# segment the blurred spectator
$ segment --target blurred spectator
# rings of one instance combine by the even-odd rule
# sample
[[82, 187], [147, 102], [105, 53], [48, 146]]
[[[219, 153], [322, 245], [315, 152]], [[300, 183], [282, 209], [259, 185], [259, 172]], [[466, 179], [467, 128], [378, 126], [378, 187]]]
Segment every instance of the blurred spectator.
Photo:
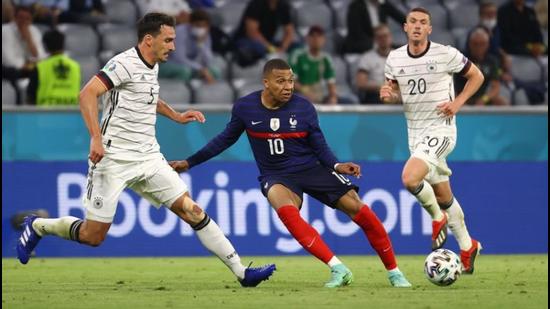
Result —
[[171, 54], [167, 63], [162, 63], [160, 68], [159, 75], [162, 78], [175, 78], [188, 81], [192, 78], [196, 77], [200, 78], [209, 84], [214, 83], [219, 74], [218, 70], [214, 66], [211, 39], [209, 34], [210, 20], [207, 12], [201, 9], [193, 11], [190, 16], [190, 24], [177, 25], [176, 30], [176, 50]]
[[498, 9], [498, 25], [501, 37], [502, 48], [508, 53], [516, 55], [531, 55], [537, 57], [543, 54], [545, 50], [542, 33], [538, 22], [534, 10], [525, 5], [525, 0], [511, 0]]
[[68, 0], [64, 1], [61, 1], [58, 7], [63, 11], [59, 14], [58, 23], [82, 23], [94, 25], [96, 24], [109, 22], [109, 18], [105, 14], [105, 9], [102, 0]]
[[[333, 63], [330, 55], [322, 51], [326, 41], [324, 29], [319, 26], [312, 26], [309, 30], [306, 39], [307, 47], [294, 52], [289, 62], [296, 76], [295, 89], [306, 97], [313, 103], [320, 103], [337, 104], [338, 100], [335, 79], [335, 72]], [[324, 87], [328, 87], [328, 98], [324, 98], [325, 91]]]
[[542, 29], [548, 29], [548, 0], [537, 0], [534, 7], [539, 24]]
[[140, 12], [142, 16], [150, 12], [157, 12], [167, 14], [174, 17], [176, 20], [176, 24], [183, 24], [188, 23], [191, 11], [188, 3], [184, 0], [138, 0], [137, 2]]
[[38, 28], [32, 24], [33, 20], [33, 12], [29, 7], [17, 6], [15, 9], [14, 21], [7, 24], [2, 25], [2, 65], [17, 69], [21, 69], [25, 67], [32, 67], [36, 61], [45, 57], [46, 55], [41, 42], [41, 34]]
[[357, 92], [360, 102], [369, 104], [380, 103], [379, 94], [380, 87], [385, 83], [385, 76], [384, 72], [386, 59], [392, 48], [393, 41], [391, 32], [387, 25], [381, 24], [374, 29], [374, 37], [375, 43], [374, 49], [364, 54], [360, 59], [358, 63], [358, 69], [355, 78]]
[[40, 61], [31, 75], [30, 82], [27, 91], [27, 99], [28, 103], [41, 106], [62, 105], [73, 105], [78, 104], [79, 91], [81, 80], [80, 69], [80, 65], [75, 61], [63, 54], [64, 50], [64, 42], [65, 38], [64, 34], [56, 30], [52, 30], [45, 33], [43, 37], [43, 42], [50, 56], [46, 59]]
[[14, 8], [12, 3], [11, 0], [2, 0], [2, 24], [4, 24], [8, 23], [12, 21], [14, 17]]
[[[485, 28], [479, 27], [472, 32], [469, 38], [468, 47], [465, 54], [472, 62], [476, 64], [485, 77], [484, 82], [478, 90], [465, 104], [481, 106], [486, 105], [509, 105], [510, 103], [505, 98], [500, 95], [500, 77], [501, 71], [498, 59], [493, 55], [489, 53], [490, 39], [489, 34]], [[457, 73], [455, 77], [457, 89], [457, 93], [461, 92], [467, 80]]]
[[[291, 20], [291, 8], [286, 0], [251, 0], [248, 4], [243, 15], [240, 25], [235, 35], [236, 53], [237, 62], [242, 66], [246, 66], [252, 64], [269, 53], [286, 53], [293, 41], [294, 37], [294, 26]], [[282, 41], [279, 45], [275, 40], [275, 36], [280, 26], [283, 26], [283, 36]]]
[[371, 49], [373, 45], [374, 28], [381, 24], [386, 24], [389, 16], [401, 25], [405, 23], [405, 14], [398, 9], [390, 2], [386, 0], [353, 0], [349, 5], [347, 13], [347, 29], [348, 33], [344, 45], [344, 53], [363, 53]]
[[34, 13], [33, 16], [33, 22], [36, 24], [44, 24], [54, 26], [58, 23], [58, 18], [62, 10], [68, 9], [68, 0], [18, 0], [18, 4], [21, 5], [31, 7]]
[[501, 48], [501, 37], [497, 21], [497, 13], [498, 9], [496, 3], [489, 1], [484, 1], [480, 4], [479, 11], [479, 21], [478, 25], [471, 29], [467, 36], [466, 45], [462, 49], [467, 52], [471, 34], [480, 27], [482, 27], [486, 29], [490, 37], [489, 53], [498, 59], [499, 59], [501, 70], [502, 68], [501, 80], [508, 84], [511, 84], [513, 80], [511, 73], [511, 60], [509, 55]]

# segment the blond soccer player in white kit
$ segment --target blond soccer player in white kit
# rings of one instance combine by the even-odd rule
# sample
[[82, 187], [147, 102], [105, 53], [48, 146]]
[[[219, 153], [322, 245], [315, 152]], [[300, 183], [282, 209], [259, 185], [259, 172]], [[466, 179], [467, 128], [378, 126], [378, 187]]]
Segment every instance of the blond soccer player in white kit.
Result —
[[[454, 148], [456, 141], [456, 132], [455, 115], [465, 102], [478, 90], [484, 78], [480, 70], [456, 49], [429, 41], [428, 37], [432, 31], [430, 12], [423, 8], [416, 8], [409, 11], [404, 28], [408, 38], [408, 44], [391, 52], [386, 62], [385, 73], [387, 81], [380, 91], [380, 99], [387, 103], [403, 102], [408, 129], [408, 140], [411, 156], [405, 165], [402, 175], [403, 184], [416, 198], [432, 217], [432, 250], [440, 248], [444, 245], [447, 235], [447, 226], [451, 229], [460, 247], [463, 272], [470, 274], [474, 272], [474, 261], [481, 247], [480, 243], [470, 237], [464, 221], [464, 214], [450, 187], [449, 177], [452, 173], [446, 162], [446, 158]], [[468, 81], [462, 92], [455, 99], [453, 80], [454, 73], [463, 75]]]
[[[43, 235], [54, 235], [91, 246], [99, 246], [105, 238], [114, 218], [119, 196], [127, 186], [159, 208], [163, 204], [193, 228], [202, 244], [225, 263], [244, 287], [255, 286], [272, 275], [276, 265], [253, 268], [243, 266], [239, 256], [219, 227], [190, 197], [187, 186], [169, 165], [161, 153], [155, 135], [156, 115], [160, 114], [182, 124], [194, 121], [205, 122], [204, 116], [198, 111], [177, 112], [159, 98], [158, 63], [166, 61], [169, 53], [175, 50], [175, 20], [167, 14], [151, 13], [144, 16], [138, 23], [138, 45], [113, 57], [97, 75], [90, 80], [80, 93], [80, 105], [82, 114], [91, 136], [89, 160], [89, 170], [87, 190], [83, 198], [86, 214], [85, 220], [70, 216], [53, 219], [44, 219], [31, 216], [24, 220], [24, 229], [17, 246], [18, 259], [24, 264], [28, 262], [31, 253]], [[103, 96], [104, 106], [101, 127], [98, 122], [98, 99]]]

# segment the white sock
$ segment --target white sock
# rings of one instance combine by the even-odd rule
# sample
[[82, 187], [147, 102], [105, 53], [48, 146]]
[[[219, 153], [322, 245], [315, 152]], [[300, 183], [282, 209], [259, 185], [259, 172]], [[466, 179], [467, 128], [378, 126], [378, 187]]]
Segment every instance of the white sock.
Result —
[[343, 263], [335, 256], [334, 255], [328, 263], [327, 263], [329, 267], [332, 267]]
[[467, 250], [471, 248], [472, 243], [471, 238], [465, 224], [464, 218], [464, 214], [461, 207], [456, 198], [454, 198], [453, 202], [449, 208], [445, 210], [448, 216], [448, 225], [456, 239], [458, 243], [461, 250]]
[[423, 180], [423, 181], [413, 194], [415, 195], [417, 199], [424, 209], [426, 209], [432, 218], [432, 220], [439, 221], [443, 219], [444, 215], [440, 208], [436, 198], [435, 194], [431, 185], [427, 181]]
[[199, 225], [194, 227], [197, 235], [202, 244], [211, 252], [221, 259], [240, 280], [244, 279], [245, 271], [246, 267], [242, 265], [240, 258], [236, 251], [230, 242], [225, 236], [215, 221], [207, 216]]
[[75, 232], [82, 222], [82, 220], [78, 218], [70, 216], [55, 218], [51, 219], [39, 218], [35, 219], [32, 225], [33, 228], [39, 236], [50, 235], [55, 235], [66, 239], [77, 240], [78, 235], [74, 236]]

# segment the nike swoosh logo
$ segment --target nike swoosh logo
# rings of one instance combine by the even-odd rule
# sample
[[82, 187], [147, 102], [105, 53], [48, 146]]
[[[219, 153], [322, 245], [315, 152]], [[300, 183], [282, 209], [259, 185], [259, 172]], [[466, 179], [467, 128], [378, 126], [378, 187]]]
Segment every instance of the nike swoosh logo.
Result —
[[314, 238], [308, 246], [307, 244], [307, 248], [310, 248], [312, 246], [316, 239], [316, 237], [314, 237]]
[[258, 122], [252, 121], [251, 123], [252, 125], [256, 125], [261, 123], [264, 121], [256, 121]]

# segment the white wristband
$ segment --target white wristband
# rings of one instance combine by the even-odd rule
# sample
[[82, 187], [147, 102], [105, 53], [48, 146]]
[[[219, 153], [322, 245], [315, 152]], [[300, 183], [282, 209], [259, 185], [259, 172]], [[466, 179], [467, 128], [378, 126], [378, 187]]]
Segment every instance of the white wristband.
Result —
[[340, 163], [336, 163], [334, 166], [334, 170], [336, 170], [338, 165], [340, 165]]

